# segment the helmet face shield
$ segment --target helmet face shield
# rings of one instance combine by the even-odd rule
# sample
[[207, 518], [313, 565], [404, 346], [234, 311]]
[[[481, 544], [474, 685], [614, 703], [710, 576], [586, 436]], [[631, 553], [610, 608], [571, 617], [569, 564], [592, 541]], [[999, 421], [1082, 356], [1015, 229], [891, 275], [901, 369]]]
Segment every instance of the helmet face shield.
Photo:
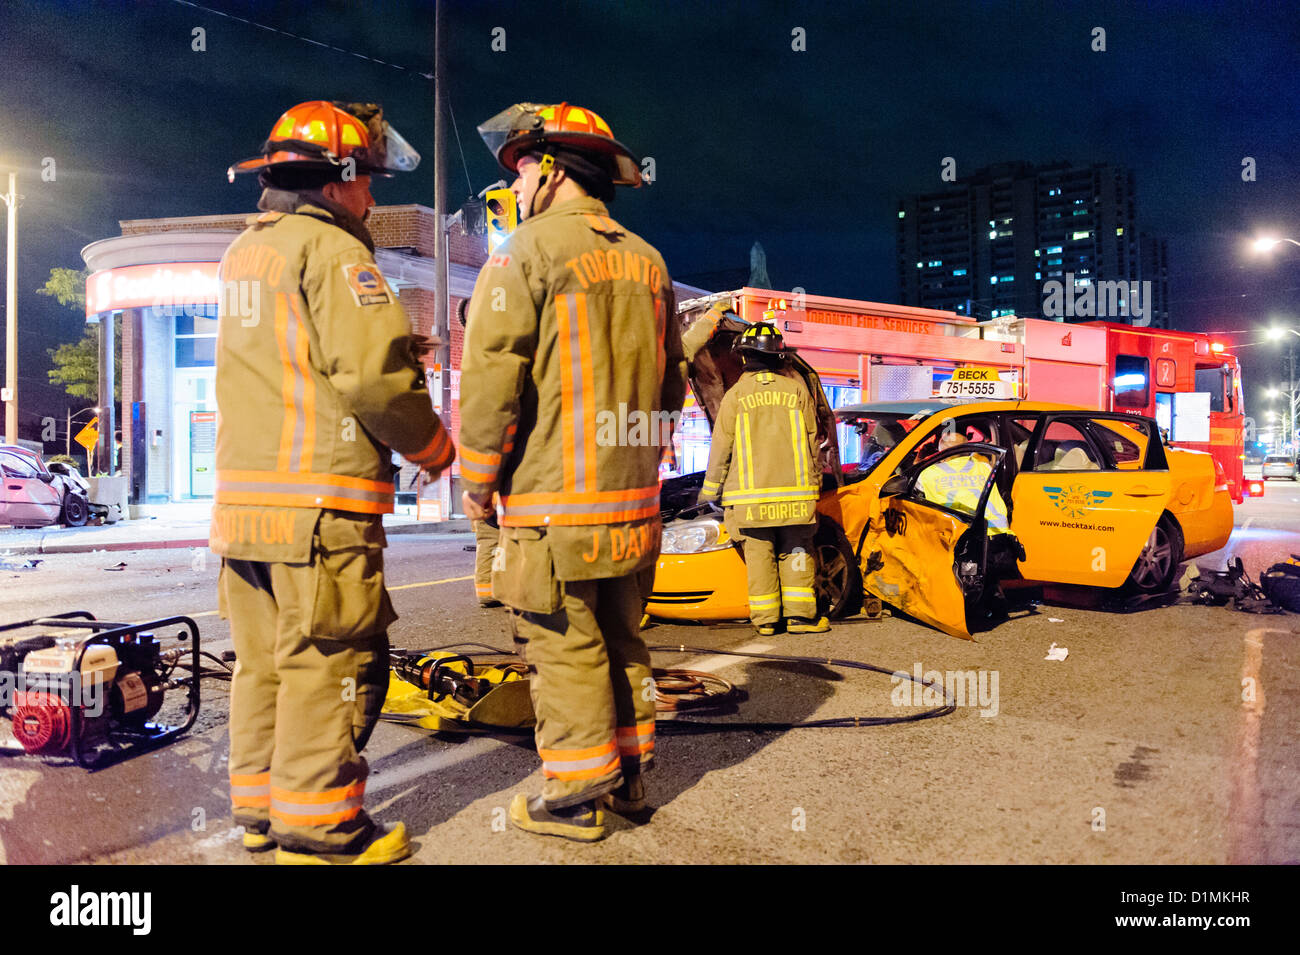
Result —
[[334, 105], [355, 117], [366, 125], [369, 143], [365, 146], [352, 150], [351, 155], [357, 162], [359, 171], [367, 174], [384, 175], [412, 171], [418, 166], [421, 157], [383, 116], [382, 106], [374, 103], [359, 103], [335, 102]]
[[[544, 125], [540, 115], [541, 105], [527, 103], [520, 103], [507, 108], [477, 127], [480, 136], [491, 153], [500, 160], [502, 148], [512, 136], [530, 130], [541, 130]], [[516, 172], [516, 168], [506, 167], [508, 172]]]
[[612, 163], [612, 181], [617, 185], [637, 187], [643, 183], [638, 159], [628, 148], [615, 139], [609, 125], [591, 110], [565, 103], [554, 105], [519, 103], [504, 110], [479, 126], [478, 131], [485, 144], [507, 172], [516, 173], [520, 157], [529, 153], [548, 152], [553, 148], [566, 148], [577, 152], [597, 155]]

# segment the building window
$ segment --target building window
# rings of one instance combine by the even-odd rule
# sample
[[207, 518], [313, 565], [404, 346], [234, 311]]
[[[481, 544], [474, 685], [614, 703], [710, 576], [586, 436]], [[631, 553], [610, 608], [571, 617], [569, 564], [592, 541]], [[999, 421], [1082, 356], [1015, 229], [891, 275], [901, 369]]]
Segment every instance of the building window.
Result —
[[964, 276], [968, 273], [966, 269], [956, 269], [958, 270], [953, 270], [952, 275], [955, 276]]
[[901, 219], [905, 217], [905, 211], [901, 210], [900, 210], [897, 217]]
[[1072, 233], [1072, 240], [1079, 240], [1088, 238], [1091, 236], [1091, 232], [1087, 230], [1083, 231], [1077, 231]]

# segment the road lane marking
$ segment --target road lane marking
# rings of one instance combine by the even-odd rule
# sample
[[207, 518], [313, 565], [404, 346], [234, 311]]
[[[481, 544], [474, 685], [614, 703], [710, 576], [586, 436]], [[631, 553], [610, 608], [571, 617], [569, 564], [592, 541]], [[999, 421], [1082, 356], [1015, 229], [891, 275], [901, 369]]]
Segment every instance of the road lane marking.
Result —
[[[718, 654], [687, 661], [674, 669], [688, 669], [706, 672], [714, 672], [732, 664], [746, 662], [746, 658], [723, 652]], [[734, 652], [745, 653], [761, 653], [770, 651], [774, 649], [773, 645], [758, 643], [753, 643], [734, 648]]]
[[1280, 632], [1271, 628], [1255, 628], [1245, 633], [1242, 681], [1252, 679], [1256, 698], [1251, 702], [1242, 701], [1243, 715], [1239, 722], [1234, 756], [1230, 766], [1229, 833], [1228, 864], [1260, 864], [1265, 862], [1266, 851], [1261, 830], [1262, 810], [1258, 781], [1258, 762], [1261, 727], [1265, 706], [1265, 692], [1259, 676], [1262, 662], [1264, 633]]
[[457, 745], [452, 749], [434, 752], [401, 764], [390, 769], [374, 770], [367, 781], [366, 790], [371, 795], [424, 779], [431, 773], [446, 769], [465, 761], [490, 752], [499, 746], [506, 745], [503, 741], [490, 737], [474, 737], [468, 741]]
[[401, 590], [435, 585], [447, 583], [465, 581], [474, 579], [474, 574], [431, 581], [420, 582], [387, 587], [389, 591]]
[[1251, 517], [1244, 522], [1241, 527], [1242, 530], [1248, 530], [1254, 519], [1255, 518]]

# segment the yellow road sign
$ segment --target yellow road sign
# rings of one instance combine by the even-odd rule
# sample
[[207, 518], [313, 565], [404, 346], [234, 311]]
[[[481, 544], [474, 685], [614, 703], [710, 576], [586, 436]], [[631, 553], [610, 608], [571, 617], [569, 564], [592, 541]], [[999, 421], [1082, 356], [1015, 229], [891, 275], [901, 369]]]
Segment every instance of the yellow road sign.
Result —
[[98, 428], [99, 418], [96, 416], [80, 431], [72, 439], [82, 446], [88, 451], [98, 444], [99, 434]]

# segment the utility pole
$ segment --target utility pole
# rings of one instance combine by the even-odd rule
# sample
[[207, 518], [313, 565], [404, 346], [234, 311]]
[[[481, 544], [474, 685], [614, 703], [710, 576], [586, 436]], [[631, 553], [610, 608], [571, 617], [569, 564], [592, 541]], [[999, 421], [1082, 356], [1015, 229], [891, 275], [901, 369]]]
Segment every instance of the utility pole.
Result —
[[16, 444], [19, 438], [18, 427], [18, 379], [17, 370], [18, 354], [16, 245], [18, 196], [16, 190], [16, 172], [10, 171], [8, 175], [8, 192], [2, 196], [8, 207], [7, 226], [6, 313], [5, 437], [8, 442]]
[[[445, 51], [446, 33], [444, 17], [444, 0], [437, 0], [435, 7], [435, 29], [434, 72], [435, 94], [434, 155], [435, 194], [434, 201], [436, 242], [435, 285], [433, 331], [435, 337], [441, 344], [434, 350], [435, 360], [440, 372], [435, 381], [437, 403], [445, 416], [451, 411], [449, 402], [451, 377], [450, 360], [449, 299], [449, 247], [447, 213], [446, 166], [446, 114]], [[457, 509], [454, 500], [450, 500], [444, 519]]]

